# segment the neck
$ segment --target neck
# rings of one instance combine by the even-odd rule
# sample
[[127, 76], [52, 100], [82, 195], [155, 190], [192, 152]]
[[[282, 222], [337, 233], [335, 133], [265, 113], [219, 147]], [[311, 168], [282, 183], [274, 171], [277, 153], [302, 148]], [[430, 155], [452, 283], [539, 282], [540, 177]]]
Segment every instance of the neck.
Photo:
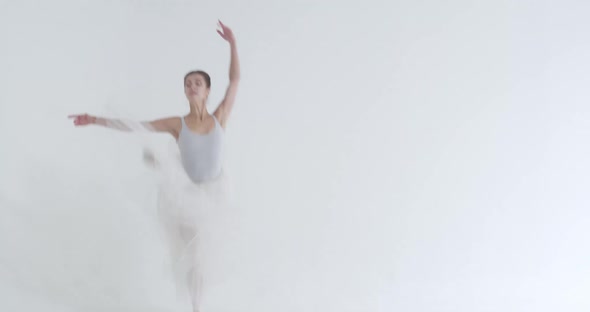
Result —
[[203, 120], [208, 114], [205, 103], [197, 101], [198, 102], [190, 102], [190, 111], [189, 115], [198, 119]]

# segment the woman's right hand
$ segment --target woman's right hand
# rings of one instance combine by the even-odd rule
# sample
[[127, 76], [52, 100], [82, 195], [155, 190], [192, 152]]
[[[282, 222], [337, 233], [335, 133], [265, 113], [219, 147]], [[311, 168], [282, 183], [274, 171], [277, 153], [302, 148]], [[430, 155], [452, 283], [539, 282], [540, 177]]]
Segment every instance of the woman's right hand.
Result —
[[77, 126], [83, 126], [95, 123], [97, 118], [94, 116], [86, 114], [80, 114], [76, 115], [69, 115], [68, 118], [73, 118], [74, 120], [74, 125]]

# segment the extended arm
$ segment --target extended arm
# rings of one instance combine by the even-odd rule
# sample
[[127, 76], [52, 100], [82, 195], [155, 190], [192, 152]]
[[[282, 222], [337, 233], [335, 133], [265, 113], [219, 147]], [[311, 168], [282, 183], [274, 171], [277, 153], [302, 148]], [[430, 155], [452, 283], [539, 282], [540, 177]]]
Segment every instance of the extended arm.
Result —
[[214, 114], [220, 122], [223, 127], [224, 127], [231, 112], [234, 104], [240, 79], [240, 68], [237, 47], [235, 38], [232, 31], [226, 26], [220, 22], [223, 32], [218, 30], [218, 32], [230, 45], [230, 52], [231, 56], [229, 74], [229, 86], [227, 87], [225, 95], [222, 101], [214, 113]]
[[171, 117], [149, 121], [137, 121], [122, 119], [99, 117], [86, 114], [82, 115], [70, 115], [69, 118], [74, 118], [74, 123], [76, 126], [95, 125], [126, 132], [167, 132], [173, 135], [177, 134], [177, 130], [179, 123], [179, 117]]

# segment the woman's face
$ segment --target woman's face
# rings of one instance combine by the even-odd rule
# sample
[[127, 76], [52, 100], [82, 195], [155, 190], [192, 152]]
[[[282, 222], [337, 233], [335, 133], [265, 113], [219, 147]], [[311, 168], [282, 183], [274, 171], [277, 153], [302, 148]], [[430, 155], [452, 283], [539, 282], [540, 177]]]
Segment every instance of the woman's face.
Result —
[[189, 101], [202, 101], [206, 100], [209, 94], [209, 89], [206, 84], [205, 80], [202, 75], [198, 74], [192, 74], [186, 78], [185, 83], [185, 95]]

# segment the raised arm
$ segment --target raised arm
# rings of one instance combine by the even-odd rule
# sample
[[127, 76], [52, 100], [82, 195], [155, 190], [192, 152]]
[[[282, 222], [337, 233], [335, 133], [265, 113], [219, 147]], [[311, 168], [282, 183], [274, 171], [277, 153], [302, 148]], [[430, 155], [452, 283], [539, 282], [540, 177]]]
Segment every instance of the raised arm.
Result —
[[218, 30], [218, 32], [230, 45], [230, 50], [231, 56], [229, 74], [229, 86], [227, 87], [225, 95], [222, 101], [214, 113], [214, 114], [224, 128], [226, 124], [233, 107], [235, 100], [238, 88], [240, 77], [240, 68], [236, 42], [234, 35], [231, 29], [219, 21], [219, 25], [223, 31]]
[[74, 119], [74, 125], [78, 126], [95, 125], [126, 132], [167, 132], [177, 138], [181, 122], [179, 117], [170, 117], [149, 121], [137, 121], [122, 119], [99, 117], [86, 114], [82, 114], [78, 115], [71, 115], [67, 117]]

